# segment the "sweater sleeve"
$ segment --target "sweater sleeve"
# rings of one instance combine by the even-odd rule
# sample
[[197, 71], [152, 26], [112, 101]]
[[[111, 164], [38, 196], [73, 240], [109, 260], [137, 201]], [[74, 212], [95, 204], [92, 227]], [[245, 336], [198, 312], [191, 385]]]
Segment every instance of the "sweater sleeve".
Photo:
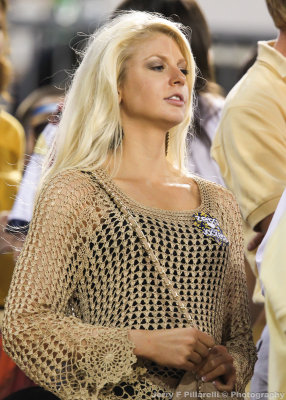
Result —
[[236, 369], [236, 384], [235, 388], [237, 392], [244, 392], [245, 387], [252, 377], [254, 365], [256, 360], [256, 349], [253, 340], [250, 322], [249, 307], [244, 260], [242, 223], [239, 208], [232, 194], [228, 192], [226, 204], [224, 200], [227, 218], [225, 222], [229, 240], [229, 257], [228, 270], [226, 276], [226, 294], [225, 315], [223, 343], [227, 348], [234, 360], [234, 365]]
[[83, 173], [70, 171], [58, 175], [45, 186], [38, 199], [27, 238], [16, 267], [5, 308], [3, 328], [3, 337], [5, 350], [25, 373], [35, 382], [63, 399], [88, 399], [99, 391], [105, 384], [114, 384], [132, 373], [132, 366], [137, 360], [133, 352], [134, 345], [128, 340], [128, 329], [94, 326], [83, 322], [73, 315], [70, 304], [78, 282], [87, 264], [85, 247], [88, 242], [88, 226], [101, 221], [89, 221], [88, 211], [90, 204], [90, 191], [94, 190], [94, 186], [89, 187]]

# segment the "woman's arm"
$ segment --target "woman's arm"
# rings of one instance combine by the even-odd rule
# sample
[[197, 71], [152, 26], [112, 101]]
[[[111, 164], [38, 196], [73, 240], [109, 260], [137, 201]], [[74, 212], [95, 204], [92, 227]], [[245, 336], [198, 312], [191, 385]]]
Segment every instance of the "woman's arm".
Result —
[[85, 247], [88, 242], [88, 225], [90, 223], [87, 204], [94, 200], [91, 195], [95, 187], [88, 183], [89, 179], [79, 172], [68, 172], [59, 175], [52, 180], [42, 192], [37, 203], [27, 239], [17, 264], [6, 305], [3, 332], [5, 350], [16, 362], [25, 373], [37, 383], [65, 399], [72, 399], [81, 394], [81, 398], [89, 398], [90, 393], [95, 393], [107, 383], [115, 383], [132, 372], [131, 366], [137, 361], [133, 352], [134, 344], [128, 339], [128, 330], [97, 327], [84, 323], [67, 313], [69, 301], [76, 287], [85, 263]]
[[167, 367], [181, 369], [188, 371], [194, 371], [197, 367], [208, 355], [210, 350], [215, 344], [214, 339], [209, 335], [195, 328], [189, 327], [191, 328], [184, 328], [166, 329], [145, 331], [143, 330], [131, 330], [129, 334], [131, 340], [135, 346], [134, 352], [137, 356], [149, 359], [160, 365]]

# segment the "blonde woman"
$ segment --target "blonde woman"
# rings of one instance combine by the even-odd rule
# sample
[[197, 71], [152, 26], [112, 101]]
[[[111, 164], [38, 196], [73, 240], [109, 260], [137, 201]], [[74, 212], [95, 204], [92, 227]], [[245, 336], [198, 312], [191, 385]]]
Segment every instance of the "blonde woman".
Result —
[[63, 399], [147, 399], [172, 395], [185, 370], [193, 373], [193, 382], [213, 381], [217, 390], [243, 390], [252, 373], [255, 355], [249, 323], [239, 211], [231, 194], [221, 187], [185, 173], [185, 139], [192, 116], [192, 93], [195, 77], [195, 66], [188, 42], [179, 25], [158, 16], [142, 12], [131, 12], [119, 16], [96, 32], [92, 37], [67, 95], [54, 151], [45, 174], [27, 239], [15, 272], [5, 311], [4, 338], [6, 350], [33, 380]]

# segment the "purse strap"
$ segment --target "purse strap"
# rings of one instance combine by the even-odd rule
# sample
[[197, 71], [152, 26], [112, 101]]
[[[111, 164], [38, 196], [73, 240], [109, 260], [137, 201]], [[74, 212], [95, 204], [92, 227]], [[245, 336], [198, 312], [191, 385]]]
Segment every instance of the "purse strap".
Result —
[[[108, 195], [126, 217], [127, 220], [133, 229], [136, 233], [143, 247], [146, 251], [150, 259], [154, 265], [163, 282], [167, 288], [170, 294], [182, 312], [183, 316], [188, 320], [193, 327], [197, 327], [194, 320], [191, 315], [187, 310], [185, 303], [181, 299], [179, 293], [175, 290], [172, 283], [168, 277], [165, 270], [162, 266], [159, 260], [155, 254], [146, 236], [143, 232], [140, 226], [130, 211], [108, 186], [108, 185], [101, 181], [96, 179], [96, 183], [97, 182]], [[95, 175], [90, 173], [93, 179], [95, 179]]]

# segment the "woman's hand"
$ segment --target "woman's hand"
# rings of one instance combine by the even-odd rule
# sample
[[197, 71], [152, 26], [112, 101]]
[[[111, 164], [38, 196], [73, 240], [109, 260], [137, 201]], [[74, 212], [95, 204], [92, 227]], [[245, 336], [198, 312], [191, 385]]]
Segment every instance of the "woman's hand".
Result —
[[233, 390], [236, 379], [236, 374], [232, 356], [228, 352], [227, 347], [220, 345], [214, 345], [210, 351], [205, 361], [197, 368], [196, 372], [197, 376], [201, 377], [203, 381], [208, 382], [210, 381], [214, 383], [217, 389], [221, 391], [229, 391]]
[[215, 343], [213, 338], [209, 335], [194, 328], [174, 328], [176, 329], [156, 330], [152, 331], [144, 330], [132, 330], [128, 333], [131, 340], [135, 345], [134, 354], [151, 360], [163, 366], [180, 369], [188, 371], [194, 371], [197, 366], [202, 363], [209, 353], [209, 349], [213, 347]]

